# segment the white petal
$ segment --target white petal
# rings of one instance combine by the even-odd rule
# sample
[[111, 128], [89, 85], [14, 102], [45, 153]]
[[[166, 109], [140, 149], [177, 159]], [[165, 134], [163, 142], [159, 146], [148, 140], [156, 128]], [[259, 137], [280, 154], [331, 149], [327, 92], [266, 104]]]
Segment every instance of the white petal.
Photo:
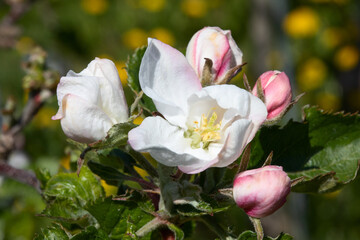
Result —
[[105, 113], [97, 106], [92, 104], [78, 96], [70, 94], [64, 96], [62, 103], [63, 118], [61, 120], [61, 125], [64, 132], [68, 137], [76, 141], [84, 143], [89, 143], [94, 142], [103, 138], [106, 136], [107, 132], [111, 127], [112, 125], [111, 121]]
[[190, 139], [184, 137], [184, 131], [180, 128], [172, 125], [161, 117], [149, 117], [144, 120], [140, 126], [130, 131], [128, 135], [129, 143], [136, 151], [147, 152], [159, 162], [168, 166], [188, 166], [191, 168], [195, 167], [200, 168], [205, 165], [209, 166], [217, 162], [217, 154], [220, 149], [216, 149], [215, 145], [207, 151], [203, 150], [202, 148], [196, 149], [192, 149], [190, 146]]
[[199, 173], [211, 167], [219, 160], [215, 159], [211, 161], [205, 161], [198, 163], [200, 164], [196, 164], [185, 166], [178, 166], [179, 169], [183, 172], [189, 174], [194, 174]]
[[254, 125], [251, 132], [250, 133], [248, 142], [250, 142], [253, 138], [258, 130], [261, 126], [264, 121], [266, 120], [268, 112], [267, 111], [265, 104], [257, 97], [253, 95], [251, 95], [250, 98], [250, 109], [248, 118], [251, 119], [251, 120]]
[[200, 122], [203, 115], [207, 117], [211, 116], [213, 112], [216, 112], [218, 122], [215, 124], [219, 123], [223, 118], [224, 114], [227, 110], [219, 106], [216, 99], [213, 99], [203, 88], [203, 90], [196, 93], [189, 97], [188, 102], [189, 108], [187, 122], [187, 126], [194, 126], [195, 122], [195, 121]]
[[225, 109], [235, 109], [238, 115], [244, 118], [250, 119], [257, 125], [261, 125], [266, 118], [267, 112], [265, 104], [258, 98], [249, 92], [243, 89], [237, 87], [233, 85], [215, 85], [203, 88], [212, 98], [217, 99], [219, 106]]
[[100, 88], [99, 83], [96, 77], [86, 76], [88, 77], [78, 77], [76, 73], [69, 71], [66, 77], [62, 77], [57, 87], [57, 96], [59, 108], [57, 115], [52, 119], [60, 119], [63, 115], [62, 109], [62, 104], [64, 96], [68, 94], [76, 95], [80, 97], [89, 104], [97, 105], [101, 97], [99, 89]]
[[213, 63], [213, 70], [215, 70], [215, 75], [220, 68], [223, 62], [224, 56], [226, 56], [230, 49], [229, 43], [227, 38], [221, 29], [217, 27], [206, 27], [196, 33], [189, 42], [186, 53], [186, 57], [191, 65], [195, 70], [199, 77], [202, 75], [203, 68], [205, 63], [205, 58], [211, 59]]
[[192, 67], [189, 64], [184, 56], [177, 50], [155, 39], [149, 39], [149, 44], [141, 63], [139, 77], [141, 87], [145, 94], [152, 98], [159, 112], [169, 121], [180, 126], [184, 123], [184, 119], [179, 120], [180, 115], [185, 116], [187, 111], [187, 105], [186, 101], [189, 95], [201, 89], [200, 81]]
[[227, 166], [236, 160], [241, 154], [244, 148], [249, 141], [249, 136], [254, 126], [249, 119], [238, 119], [231, 124], [226, 130], [224, 135], [227, 136], [223, 148], [219, 154], [218, 159], [219, 157], [219, 162], [212, 166], [217, 167], [223, 167]]
[[231, 34], [231, 31], [228, 30], [224, 31], [224, 35], [225, 33], [229, 41], [229, 43], [233, 58], [231, 61], [234, 61], [234, 63], [230, 65], [236, 66], [242, 64], [242, 60], [243, 54], [242, 52], [236, 43]]
[[123, 90], [116, 66], [111, 60], [97, 58], [90, 62], [86, 69], [79, 73], [74, 75], [78, 77], [93, 76], [97, 77], [96, 79], [99, 85], [101, 97], [101, 102], [99, 103], [104, 112], [108, 115], [114, 124], [124, 122], [128, 119], [128, 108]]
[[111, 60], [107, 59], [94, 58], [96, 59], [92, 61], [88, 64], [88, 65], [86, 69], [85, 69], [77, 75], [84, 76], [94, 76], [102, 78], [106, 78], [108, 82], [112, 83], [113, 86], [122, 88], [121, 83], [116, 66], [115, 65]]

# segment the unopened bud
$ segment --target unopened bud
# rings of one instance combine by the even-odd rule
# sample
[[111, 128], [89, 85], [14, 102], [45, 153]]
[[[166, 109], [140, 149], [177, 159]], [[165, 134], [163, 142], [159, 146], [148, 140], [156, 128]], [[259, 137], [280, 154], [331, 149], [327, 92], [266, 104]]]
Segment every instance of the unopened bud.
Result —
[[[236, 67], [242, 64], [242, 53], [233, 39], [229, 30], [223, 30], [217, 27], [206, 27], [194, 34], [187, 47], [186, 57], [191, 66], [192, 66], [200, 79], [205, 80], [205, 86], [210, 82], [214, 84], [226, 83], [240, 71], [240, 67]], [[207, 76], [208, 65], [209, 65], [211, 69], [211, 77], [204, 76], [204, 69]], [[211, 61], [212, 65], [209, 64]]]
[[[267, 109], [268, 113], [267, 119], [272, 120], [276, 119], [280, 117], [284, 114], [288, 107], [290, 103], [292, 98], [291, 87], [288, 76], [284, 72], [276, 71], [267, 71], [260, 76], [252, 92], [255, 96], [259, 96], [263, 95]], [[258, 84], [259, 81], [261, 81], [261, 88], [264, 94], [258, 93], [259, 89]]]
[[237, 175], [234, 181], [233, 192], [234, 199], [237, 205], [245, 211], [250, 217], [261, 218], [270, 215], [282, 206], [286, 201], [286, 196], [290, 193], [291, 181], [287, 174], [282, 169], [282, 167], [276, 166], [266, 166], [261, 168], [245, 171]]

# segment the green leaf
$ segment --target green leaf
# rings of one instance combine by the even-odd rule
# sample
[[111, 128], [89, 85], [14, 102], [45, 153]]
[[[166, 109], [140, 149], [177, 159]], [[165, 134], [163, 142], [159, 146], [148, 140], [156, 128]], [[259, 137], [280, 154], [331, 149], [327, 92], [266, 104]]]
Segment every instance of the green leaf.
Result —
[[292, 190], [298, 192], [326, 192], [333, 191], [352, 181], [356, 177], [359, 168], [360, 152], [360, 116], [339, 113], [335, 114], [326, 113], [314, 107], [309, 107], [304, 109], [305, 119], [302, 123], [290, 121], [287, 125], [282, 128], [275, 126], [268, 128], [262, 128], [255, 137], [252, 146], [250, 168], [260, 167], [270, 152], [274, 152], [272, 164], [283, 166], [284, 169], [292, 179], [304, 176], [305, 180], [294, 186]]
[[53, 224], [53, 225], [45, 229], [42, 229], [40, 235], [35, 236], [34, 240], [69, 240], [69, 237], [65, 231], [61, 226], [57, 224]]
[[232, 186], [233, 181], [235, 176], [237, 173], [238, 168], [234, 167], [233, 168], [225, 167], [223, 168], [210, 168], [200, 174], [200, 184], [202, 187], [205, 193], [209, 193], [216, 192], [220, 188], [228, 187]]
[[139, 73], [141, 61], [146, 50], [146, 45], [135, 50], [136, 51], [132, 54], [134, 55], [129, 56], [126, 64], [126, 69], [128, 76], [128, 84], [131, 89], [137, 93], [141, 91], [141, 89], [139, 81]]
[[69, 138], [65, 140], [76, 149], [82, 152], [83, 150], [87, 148], [87, 144], [78, 142]]
[[112, 148], [126, 145], [127, 143], [128, 137], [128, 133], [129, 131], [137, 126], [131, 122], [124, 122], [126, 123], [122, 123], [116, 124], [110, 128], [105, 139], [96, 142], [89, 145], [93, 148]]
[[93, 215], [98, 222], [99, 223], [101, 228], [108, 234], [110, 233], [118, 221], [121, 216], [122, 215], [118, 213], [118, 209], [116, 205], [115, 204], [117, 203], [110, 198], [105, 198], [107, 199], [100, 199], [93, 204], [87, 206], [87, 210]]
[[212, 214], [226, 210], [230, 206], [228, 205], [224, 207], [219, 205], [217, 201], [212, 199], [213, 198], [205, 194], [201, 194], [202, 191], [200, 186], [194, 184], [185, 180], [180, 182], [170, 182], [163, 187], [163, 193], [165, 197], [175, 205], [175, 209], [180, 215], [193, 217], [198, 216]]
[[176, 240], [183, 240], [185, 235], [184, 236], [184, 232], [179, 228], [175, 225], [170, 223], [170, 224], [167, 225], [170, 230], [174, 233], [175, 237]]
[[[126, 64], [126, 69], [128, 76], [128, 84], [129, 86], [136, 95], [135, 98], [140, 94], [141, 89], [139, 81], [139, 73], [141, 61], [144, 54], [146, 50], [145, 46], [135, 50], [135, 52], [131, 57], [130, 55]], [[149, 97], [144, 94], [140, 102], [139, 103], [143, 109], [144, 109], [151, 114], [152, 112], [156, 111], [155, 105], [154, 105], [153, 101]]]
[[93, 204], [90, 204], [86, 209], [95, 217], [99, 224], [101, 229], [113, 239], [121, 239], [127, 235], [135, 237], [135, 232], [148, 222], [154, 217], [138, 207], [137, 203], [130, 201], [115, 201], [110, 198], [105, 199], [100, 199]]
[[[256, 233], [249, 230], [244, 232], [236, 239], [239, 240], [257, 240], [257, 236]], [[287, 234], [283, 233], [281, 233], [278, 237], [274, 238], [268, 237], [264, 237], [264, 240], [292, 240], [293, 238], [293, 237]]]
[[47, 207], [42, 211], [41, 216], [45, 216], [61, 222], [65, 222], [71, 224], [76, 224], [82, 227], [86, 227], [90, 224], [94, 224], [95, 223], [91, 216], [88, 213], [88, 212], [81, 207], [78, 202], [71, 199], [57, 198], [51, 201]]
[[110, 240], [106, 233], [103, 232], [102, 229], [97, 229], [93, 226], [91, 226], [80, 232], [82, 233], [77, 234], [70, 239], [73, 240]]
[[48, 169], [43, 168], [39, 168], [35, 171], [37, 179], [40, 181], [41, 185], [41, 189], [44, 189], [46, 186], [47, 182], [51, 179], [51, 175]]
[[93, 173], [89, 170], [87, 166], [83, 166], [79, 176], [75, 173], [60, 173], [52, 177], [47, 183], [43, 193], [46, 200], [47, 200], [48, 204], [46, 208], [42, 213], [42, 215], [50, 217], [71, 223], [75, 222], [81, 226], [85, 226], [93, 221], [84, 208], [88, 204], [95, 201], [99, 198], [104, 197], [104, 191], [100, 183], [95, 177]]
[[75, 173], [60, 173], [51, 178], [48, 182], [46, 187], [44, 191], [44, 195], [52, 197], [58, 197], [70, 199], [75, 199], [79, 201], [80, 206], [85, 206], [89, 202], [94, 201], [99, 198], [104, 196], [104, 191], [99, 181], [89, 169], [89, 168], [83, 165], [79, 176]]
[[106, 181], [107, 184], [115, 186], [120, 186], [123, 182], [123, 181], [128, 179], [128, 177], [124, 174], [120, 172], [116, 169], [109, 166], [106, 166], [102, 164], [94, 162], [95, 161], [89, 161], [87, 164], [91, 171], [97, 175], [102, 179]]

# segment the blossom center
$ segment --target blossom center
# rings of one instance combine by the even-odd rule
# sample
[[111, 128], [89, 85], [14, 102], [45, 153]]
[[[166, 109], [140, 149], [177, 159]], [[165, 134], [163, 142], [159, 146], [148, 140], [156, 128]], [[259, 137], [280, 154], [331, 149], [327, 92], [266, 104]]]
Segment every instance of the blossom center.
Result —
[[211, 116], [209, 118], [209, 113], [206, 117], [205, 114], [202, 114], [200, 121], [194, 121], [193, 123], [194, 125], [190, 127], [189, 128], [185, 133], [184, 131], [184, 137], [192, 139], [191, 143], [191, 147], [194, 148], [198, 148], [202, 147], [203, 149], [207, 150], [210, 144], [210, 143], [215, 142], [221, 139], [220, 131], [221, 129], [221, 121], [217, 123], [216, 122], [216, 121], [218, 117], [216, 113], [217, 112], [213, 112]]

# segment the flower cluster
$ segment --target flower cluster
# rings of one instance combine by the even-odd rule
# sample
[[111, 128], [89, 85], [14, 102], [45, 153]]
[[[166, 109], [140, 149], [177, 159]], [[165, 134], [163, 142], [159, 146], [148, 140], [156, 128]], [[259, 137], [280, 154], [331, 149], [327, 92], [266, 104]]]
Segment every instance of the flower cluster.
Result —
[[[149, 39], [147, 48], [142, 60], [139, 73], [139, 80], [142, 91], [152, 99], [160, 116], [146, 117], [141, 125], [128, 132], [128, 142], [133, 149], [140, 152], [147, 152], [160, 163], [169, 166], [177, 166], [183, 173], [193, 174], [201, 172], [211, 167], [225, 167], [237, 160], [245, 147], [253, 138], [266, 119], [273, 119], [283, 114], [291, 100], [291, 88], [286, 74], [278, 71], [270, 71], [261, 75], [252, 93], [236, 86], [227, 84], [241, 69], [242, 53], [236, 44], [229, 31], [224, 31], [217, 27], [206, 27], [195, 34], [189, 42], [185, 56], [177, 50], [157, 39]], [[52, 119], [60, 119], [62, 128], [67, 136], [79, 142], [88, 143], [103, 139], [114, 124], [128, 121], [129, 114], [119, 76], [114, 64], [108, 59], [95, 59], [82, 71], [78, 74], [71, 71], [64, 77], [62, 77], [57, 89], [59, 111]], [[234, 183], [234, 199], [250, 216], [261, 217], [270, 214], [282, 205], [290, 189], [289, 178], [279, 167], [265, 167], [261, 169], [246, 171], [238, 175]], [[262, 100], [258, 96], [262, 96]]]

